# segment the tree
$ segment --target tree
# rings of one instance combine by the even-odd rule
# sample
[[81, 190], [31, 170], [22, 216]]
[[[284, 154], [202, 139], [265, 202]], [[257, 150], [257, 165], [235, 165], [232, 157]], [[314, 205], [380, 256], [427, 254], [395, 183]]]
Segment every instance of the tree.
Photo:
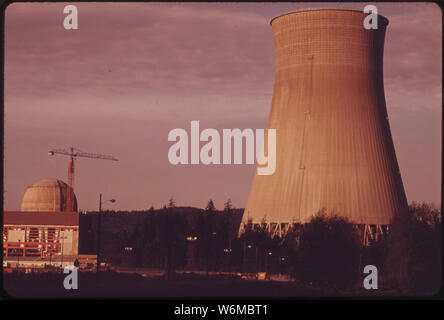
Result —
[[176, 207], [176, 203], [172, 195], [170, 199], [169, 198], [168, 208], [172, 208]]
[[216, 210], [214, 203], [212, 199], [210, 199], [207, 204], [205, 210], [210, 213], [215, 212], [213, 211], [217, 211]]
[[217, 235], [215, 225], [215, 214], [205, 214], [212, 211], [207, 209], [204, 213], [199, 213], [197, 224], [197, 229], [196, 231], [198, 239], [198, 252], [199, 260], [204, 262], [205, 269], [208, 273], [210, 266], [210, 261], [214, 256], [214, 252], [213, 248], [215, 235]]
[[[222, 242], [226, 241], [226, 248], [224, 248], [224, 252], [227, 257], [226, 262], [228, 270], [231, 270], [232, 252], [232, 241], [235, 237], [235, 233], [233, 219], [233, 213], [231, 199], [229, 198], [224, 204], [224, 213], [222, 217], [222, 227], [218, 229], [224, 232], [224, 237], [219, 237]], [[221, 239], [226, 238], [225, 240]]]
[[133, 249], [132, 261], [132, 265], [135, 267], [139, 267], [142, 265], [144, 253], [143, 255], [143, 238], [141, 233], [140, 226], [135, 226], [133, 230], [132, 234], [129, 240], [130, 244]]
[[409, 206], [409, 210], [397, 213], [393, 218], [391, 223], [392, 229], [388, 239], [387, 259], [386, 268], [389, 275], [390, 286], [402, 292], [434, 294], [438, 291], [441, 283], [441, 257], [442, 251], [441, 244], [442, 240], [441, 235], [441, 212], [430, 205], [413, 203]]
[[254, 226], [250, 218], [244, 226], [242, 234], [240, 238], [243, 244], [243, 265], [244, 273], [248, 268], [248, 270], [258, 272], [261, 267], [260, 265], [263, 259], [265, 264], [265, 255], [264, 250], [269, 247], [268, 243], [271, 239], [269, 233], [265, 230], [266, 222], [267, 221], [263, 220], [261, 226]]
[[312, 218], [308, 223], [303, 226], [300, 239], [300, 246], [297, 265], [295, 265], [296, 271], [299, 277], [309, 283], [313, 283], [322, 289], [327, 286], [344, 289], [356, 283], [359, 275], [359, 264], [361, 249], [361, 245], [358, 232], [352, 223], [345, 218], [337, 216], [327, 216], [326, 211], [320, 211], [317, 215]]
[[224, 204], [224, 211], [228, 213], [230, 213], [232, 210], [232, 203], [230, 197]]
[[156, 219], [156, 242], [158, 247], [163, 254], [165, 263], [165, 274], [166, 280], [171, 280], [174, 272], [174, 269], [177, 264], [177, 258], [180, 253], [185, 253], [186, 243], [186, 235], [189, 228], [187, 220], [176, 209], [176, 211], [169, 207], [166, 211], [161, 214], [157, 214]]
[[293, 276], [297, 275], [295, 267], [298, 266], [299, 244], [300, 235], [301, 229], [301, 224], [297, 224], [293, 223], [285, 234], [282, 240], [280, 247], [280, 259], [281, 273], [287, 273]]

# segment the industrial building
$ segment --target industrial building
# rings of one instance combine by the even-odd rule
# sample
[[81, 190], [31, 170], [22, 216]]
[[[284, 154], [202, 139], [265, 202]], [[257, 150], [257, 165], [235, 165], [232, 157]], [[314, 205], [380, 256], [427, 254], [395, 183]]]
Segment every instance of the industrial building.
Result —
[[60, 266], [73, 265], [78, 253], [79, 225], [79, 214], [74, 212], [4, 212], [3, 221], [3, 254], [5, 266], [17, 266], [35, 268], [47, 265]]
[[[117, 159], [111, 156], [93, 153], [89, 153], [70, 147], [69, 150], [61, 149], [51, 150], [47, 153], [51, 156], [56, 155], [68, 156], [68, 184], [60, 180], [51, 178], [38, 180], [27, 188], [22, 198], [21, 211], [17, 212], [3, 212], [3, 265], [8, 269], [12, 267], [39, 268], [50, 266], [63, 267], [77, 263], [80, 267], [93, 268], [97, 261], [97, 255], [91, 254], [79, 254], [79, 215], [77, 207], [77, 199], [74, 192], [74, 161], [79, 157], [118, 161]], [[87, 234], [92, 229], [86, 228]]]
[[243, 218], [243, 225], [249, 221], [255, 225], [264, 224], [271, 233], [284, 234], [290, 225], [306, 223], [322, 209], [330, 215], [344, 216], [363, 229], [365, 239], [385, 232], [394, 214], [408, 207], [390, 130], [384, 94], [383, 79], [383, 48], [388, 19], [378, 15], [378, 29], [367, 30], [363, 25], [365, 14], [360, 11], [329, 9], [297, 11], [276, 17], [271, 22], [275, 48], [275, 73], [273, 97], [267, 128], [276, 130], [276, 172], [272, 175], [255, 175], [251, 187]]
[[[4, 267], [39, 268], [50, 265], [60, 267], [68, 265], [73, 265], [78, 256], [79, 230], [79, 212], [66, 212], [66, 195], [70, 190], [65, 182], [55, 179], [43, 179], [34, 183], [25, 190], [21, 205], [22, 211], [4, 212], [3, 217], [3, 255]], [[75, 199], [75, 208], [78, 208]]]

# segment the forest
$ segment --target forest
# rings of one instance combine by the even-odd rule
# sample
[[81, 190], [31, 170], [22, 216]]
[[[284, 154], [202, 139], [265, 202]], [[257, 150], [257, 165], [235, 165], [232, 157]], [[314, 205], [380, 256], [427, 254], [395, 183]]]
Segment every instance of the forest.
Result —
[[[206, 272], [226, 272], [248, 274], [266, 273], [285, 275], [292, 281], [322, 289], [331, 288], [346, 290], [362, 287], [363, 270], [366, 265], [377, 266], [380, 288], [397, 292], [416, 294], [432, 294], [437, 292], [441, 287], [442, 238], [441, 211], [426, 203], [411, 203], [408, 211], [399, 213], [393, 217], [389, 232], [364, 246], [362, 239], [362, 229], [339, 215], [330, 216], [325, 210], [319, 210], [307, 224], [295, 224], [281, 237], [266, 231], [266, 220], [260, 225], [253, 226], [250, 221], [239, 231], [243, 210], [232, 207], [230, 199], [225, 203], [223, 209], [217, 211], [213, 201], [209, 200], [205, 209], [186, 207], [177, 207], [172, 197], [168, 204], [158, 209], [151, 208], [143, 211], [102, 211], [101, 216], [101, 256], [113, 266], [164, 269], [166, 279], [174, 278], [175, 270], [184, 270]], [[98, 212], [89, 212], [80, 216], [80, 232], [79, 253], [97, 253]]]

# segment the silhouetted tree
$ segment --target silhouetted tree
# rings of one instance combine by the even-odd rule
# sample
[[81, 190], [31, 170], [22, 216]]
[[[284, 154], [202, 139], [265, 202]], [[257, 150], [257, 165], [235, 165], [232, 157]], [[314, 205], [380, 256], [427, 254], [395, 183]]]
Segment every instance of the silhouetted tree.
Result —
[[389, 235], [388, 244], [387, 264], [386, 269], [388, 274], [391, 287], [402, 292], [407, 292], [419, 294], [426, 293], [430, 294], [438, 292], [441, 282], [441, 265], [442, 249], [441, 245], [442, 241], [441, 234], [441, 212], [429, 205], [412, 203], [407, 211], [396, 214], [392, 220], [392, 228]]
[[261, 262], [264, 255], [264, 249], [265, 245], [270, 239], [269, 235], [266, 230], [265, 226], [266, 224], [264, 219], [261, 225], [254, 226], [251, 220], [248, 220], [244, 227], [243, 231], [240, 237], [243, 244], [243, 250], [244, 254], [243, 259], [243, 263], [244, 273], [248, 270], [257, 272], [259, 271]]
[[172, 195], [170, 199], [169, 198], [168, 208], [172, 208], [176, 207], [176, 203]]
[[186, 235], [189, 229], [188, 222], [180, 213], [179, 208], [166, 208], [168, 209], [158, 212], [156, 215], [155, 231], [156, 235], [156, 246], [163, 255], [165, 263], [165, 278], [168, 280], [172, 279], [173, 273], [178, 261], [174, 259], [180, 255], [177, 253], [185, 253], [186, 243]]
[[353, 224], [349, 222], [344, 218], [336, 216], [328, 217], [324, 211], [322, 211], [303, 226], [300, 241], [300, 249], [298, 260], [298, 265], [295, 266], [298, 276], [304, 280], [319, 286], [322, 289], [328, 287], [346, 288], [356, 283], [359, 273], [359, 264], [361, 244], [358, 233]]
[[279, 263], [281, 268], [280, 269], [280, 273], [287, 273], [293, 276], [297, 275], [295, 267], [300, 263], [298, 259], [299, 255], [299, 242], [301, 229], [301, 225], [293, 223], [283, 237], [280, 248], [280, 259]]
[[209, 213], [214, 213], [214, 212], [216, 209], [214, 203], [212, 199], [210, 199], [207, 204], [205, 210]]
[[223, 237], [219, 237], [220, 241], [225, 244], [223, 246], [224, 258], [226, 261], [226, 268], [231, 271], [232, 267], [232, 263], [233, 249], [232, 243], [236, 236], [238, 230], [234, 230], [233, 215], [233, 211], [231, 201], [229, 198], [224, 205], [224, 209], [221, 221], [221, 225], [219, 229], [223, 235]]
[[133, 231], [129, 242], [130, 242], [132, 249], [132, 265], [135, 267], [139, 267], [142, 265], [144, 253], [143, 250], [143, 241], [142, 234], [140, 228], [140, 226], [135, 226], [134, 230]]
[[230, 197], [224, 204], [224, 211], [230, 213], [232, 210], [232, 203]]

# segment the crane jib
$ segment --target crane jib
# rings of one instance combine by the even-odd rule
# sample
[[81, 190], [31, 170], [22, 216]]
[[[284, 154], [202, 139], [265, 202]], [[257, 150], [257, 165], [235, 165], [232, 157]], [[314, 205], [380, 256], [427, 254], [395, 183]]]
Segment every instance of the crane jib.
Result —
[[73, 157], [74, 159], [77, 157], [81, 157], [99, 159], [107, 160], [118, 161], [115, 157], [107, 155], [97, 154], [93, 153], [89, 153], [78, 151], [72, 153], [66, 150], [62, 149], [63, 150], [52, 150], [48, 152], [49, 155], [53, 155], [57, 154], [69, 156]]

